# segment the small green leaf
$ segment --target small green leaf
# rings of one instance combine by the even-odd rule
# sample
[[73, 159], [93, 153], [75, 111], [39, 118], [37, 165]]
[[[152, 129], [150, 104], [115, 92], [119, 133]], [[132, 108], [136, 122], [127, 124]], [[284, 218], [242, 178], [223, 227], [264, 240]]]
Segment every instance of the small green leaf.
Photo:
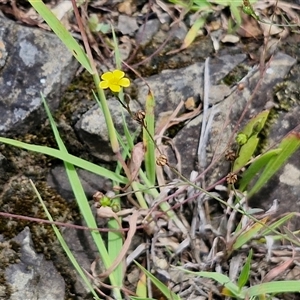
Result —
[[[273, 222], [266, 228], [261, 231], [261, 235], [264, 236], [271, 234], [275, 234], [272, 232], [277, 229], [287, 222], [288, 221], [297, 214], [295, 213], [291, 213], [281, 218], [275, 222]], [[283, 236], [279, 237], [282, 238], [282, 237]]]
[[163, 283], [152, 274], [148, 271], [145, 268], [135, 261], [135, 264], [149, 277], [151, 281], [167, 298], [168, 299], [176, 300], [180, 300], [180, 297], [173, 292]]
[[251, 136], [245, 144], [240, 148], [239, 153], [237, 158], [234, 162], [233, 169], [232, 171], [234, 172], [239, 170], [247, 164], [247, 163], [252, 157], [257, 147], [259, 140], [255, 135], [253, 136]]
[[188, 47], [189, 47], [196, 37], [200, 28], [202, 28], [205, 24], [206, 20], [206, 16], [202, 16], [198, 18], [189, 30], [185, 38], [181, 47], [181, 49], [185, 49]]
[[240, 275], [238, 279], [238, 286], [241, 290], [243, 288], [248, 281], [250, 273], [251, 268], [251, 264], [252, 256], [253, 252], [251, 248], [246, 261], [245, 264], [242, 269]]
[[246, 134], [249, 137], [253, 135], [255, 131], [255, 134], [258, 134], [257, 129], [257, 127], [256, 130], [253, 129], [257, 126], [257, 123], [260, 123], [260, 130], [262, 129], [266, 121], [270, 111], [266, 110], [264, 111], [263, 111], [250, 120], [246, 125], [242, 131], [242, 133]]
[[286, 161], [300, 146], [300, 134], [296, 132], [292, 132], [281, 141], [278, 148], [282, 150], [278, 155], [272, 157], [269, 161], [263, 172], [251, 190], [249, 191], [248, 196], [249, 198], [259, 191], [274, 174], [283, 166]]
[[212, 279], [216, 281], [220, 284], [224, 286], [231, 294], [230, 294], [239, 299], [245, 299], [238, 286], [233, 283], [228, 276], [225, 275], [217, 272], [203, 272], [205, 271], [198, 272], [190, 271], [180, 267], [176, 268], [186, 273], [201, 277], [208, 278]]
[[237, 139], [241, 145], [245, 141], [245, 137], [248, 137], [247, 141], [243, 144], [239, 150], [238, 156], [233, 165], [232, 171], [234, 172], [239, 170], [246, 165], [253, 155], [257, 147], [259, 140], [257, 136], [264, 126], [265, 123], [269, 114], [269, 110], [265, 110], [257, 115], [248, 122], [244, 128], [237, 137]]
[[143, 140], [144, 146], [146, 150], [145, 157], [145, 164], [146, 174], [148, 178], [152, 185], [155, 185], [156, 175], [156, 168], [155, 149], [155, 145], [153, 141], [155, 133], [155, 119], [154, 115], [155, 103], [155, 99], [153, 94], [151, 90], [147, 95], [146, 102], [146, 106], [145, 125], [147, 129], [143, 128]]
[[247, 140], [248, 142], [248, 137], [247, 135], [243, 133], [239, 133], [236, 138], [236, 141], [239, 146], [241, 146], [245, 144], [246, 144]]
[[240, 27], [240, 26], [242, 22], [240, 10], [238, 7], [239, 6], [236, 1], [230, 1], [230, 9], [231, 13], [235, 20], [237, 26]]
[[248, 15], [252, 17], [257, 20], [259, 20], [259, 17], [255, 12], [253, 8], [249, 2], [250, 1], [243, 1], [244, 3], [242, 7], [243, 12]]
[[244, 191], [250, 182], [260, 170], [264, 168], [270, 160], [273, 157], [279, 154], [282, 150], [283, 149], [274, 149], [265, 153], [253, 161], [247, 170], [242, 174], [242, 178], [239, 182], [239, 189], [240, 191]]
[[249, 241], [262, 229], [264, 224], [267, 222], [268, 218], [265, 218], [261, 220], [260, 223], [256, 223], [251, 226], [251, 227], [241, 234], [237, 236], [236, 240], [233, 245], [232, 248], [232, 250], [236, 250], [243, 246], [244, 245]]

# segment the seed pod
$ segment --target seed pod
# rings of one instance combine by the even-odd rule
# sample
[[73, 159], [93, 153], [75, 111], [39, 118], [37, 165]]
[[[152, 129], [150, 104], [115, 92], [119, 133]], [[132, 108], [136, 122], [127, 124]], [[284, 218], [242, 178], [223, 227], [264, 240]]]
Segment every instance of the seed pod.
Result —
[[168, 162], [168, 160], [166, 156], [164, 155], [160, 155], [156, 160], [156, 164], [159, 166], [165, 166]]

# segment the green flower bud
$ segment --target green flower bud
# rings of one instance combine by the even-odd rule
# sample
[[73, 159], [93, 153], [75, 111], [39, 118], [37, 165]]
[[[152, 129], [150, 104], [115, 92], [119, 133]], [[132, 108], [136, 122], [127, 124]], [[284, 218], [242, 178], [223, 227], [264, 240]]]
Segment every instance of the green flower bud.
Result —
[[104, 207], [111, 206], [111, 199], [109, 197], [105, 196], [104, 195], [100, 201], [99, 200], [100, 205]]
[[120, 211], [121, 209], [121, 208], [120, 204], [116, 201], [114, 201], [111, 205], [111, 207], [112, 211], [116, 213]]
[[237, 141], [238, 145], [242, 146], [243, 145], [248, 141], [248, 139], [247, 135], [243, 133], [239, 133], [236, 138], [236, 143]]

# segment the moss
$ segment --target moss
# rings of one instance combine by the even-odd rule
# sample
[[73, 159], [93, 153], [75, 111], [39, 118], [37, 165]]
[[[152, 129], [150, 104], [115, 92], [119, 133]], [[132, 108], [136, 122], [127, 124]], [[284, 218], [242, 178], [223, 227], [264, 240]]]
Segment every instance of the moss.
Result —
[[10, 285], [6, 282], [5, 275], [2, 273], [0, 273], [0, 279], [1, 293], [2, 291], [1, 295], [1, 299], [3, 300], [7, 300], [11, 299], [12, 290], [11, 289]]
[[270, 111], [268, 118], [264, 127], [259, 135], [260, 140], [259, 144], [257, 148], [257, 155], [263, 152], [268, 144], [268, 136], [272, 125], [276, 123], [280, 112], [287, 112], [291, 110], [295, 106], [300, 104], [300, 88], [297, 82], [297, 77], [300, 72], [300, 66], [296, 65], [291, 71], [288, 76], [286, 80], [275, 85], [273, 90], [274, 100], [275, 105]]
[[234, 68], [223, 78], [221, 83], [223, 83], [229, 86], [231, 86], [237, 83], [249, 73], [250, 67], [246, 65], [242, 64], [240, 64]]

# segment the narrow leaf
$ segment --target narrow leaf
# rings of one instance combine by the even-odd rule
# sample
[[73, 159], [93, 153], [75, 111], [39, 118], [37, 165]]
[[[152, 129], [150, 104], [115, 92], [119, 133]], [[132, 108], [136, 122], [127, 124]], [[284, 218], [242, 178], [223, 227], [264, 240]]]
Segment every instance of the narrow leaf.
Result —
[[162, 293], [164, 295], [169, 299], [176, 300], [180, 300], [180, 297], [173, 292], [163, 283], [152, 274], [148, 271], [141, 265], [135, 261], [135, 264], [149, 277], [151, 281]]
[[245, 299], [258, 296], [264, 294], [274, 294], [279, 293], [296, 292], [300, 292], [300, 287], [299, 282], [300, 281], [297, 280], [293, 281], [275, 281], [252, 286], [245, 291], [245, 295], [246, 297]]
[[234, 162], [233, 169], [232, 171], [234, 172], [239, 170], [246, 165], [253, 155], [257, 147], [259, 140], [257, 137], [258, 136], [251, 136], [246, 143], [240, 148], [239, 155], [235, 161]]
[[[71, 262], [90, 291], [93, 295], [95, 299], [99, 300], [100, 299], [94, 289], [91, 283], [84, 272], [79, 263], [76, 259], [59, 230], [56, 225], [53, 224], [51, 225], [58, 240], [63, 249]], [[41, 196], [32, 181], [30, 181], [31, 184], [39, 200], [41, 205], [45, 212], [49, 221], [54, 221], [44, 202], [41, 197]]]
[[242, 269], [240, 275], [238, 279], [238, 287], [241, 289], [245, 286], [248, 281], [250, 273], [251, 268], [251, 264], [252, 256], [253, 252], [251, 248], [246, 261], [245, 264]]
[[42, 17], [54, 32], [61, 40], [78, 61], [89, 73], [93, 74], [91, 66], [87, 56], [82, 48], [67, 30], [56, 17], [46, 5], [40, 0], [29, 0], [30, 3], [34, 8]]
[[36, 152], [50, 156], [64, 161], [91, 172], [107, 178], [113, 180], [126, 184], [129, 181], [124, 177], [97, 165], [75, 156], [57, 149], [52, 148], [44, 146], [30, 144], [22, 142], [12, 139], [0, 137], [0, 142], [31, 151]]
[[268, 116], [269, 112], [270, 111], [266, 110], [257, 115], [248, 122], [244, 128], [240, 133], [240, 134], [244, 134], [247, 138], [248, 139], [246, 143], [242, 145], [239, 151], [238, 156], [233, 165], [233, 169], [232, 171], [234, 172], [241, 169], [250, 160], [253, 155], [255, 151], [259, 141], [258, 136], [259, 133], [262, 129], [263, 128]]
[[186, 36], [180, 49], [182, 50], [187, 48], [188, 47], [189, 47], [196, 37], [200, 28], [201, 28], [205, 25], [206, 19], [206, 17], [201, 17], [199, 18], [198, 18], [189, 30]]
[[233, 250], [237, 250], [238, 249], [244, 245], [254, 237], [261, 229], [266, 222], [267, 222], [268, 218], [266, 217], [259, 222], [261, 223], [256, 223], [254, 224], [247, 230], [236, 238], [236, 240], [233, 245]]
[[198, 272], [190, 271], [180, 267], [178, 267], [176, 268], [186, 273], [195, 275], [196, 276], [200, 276], [205, 278], [209, 278], [214, 280], [218, 282], [219, 284], [223, 285], [226, 289], [230, 291], [231, 295], [235, 295], [233, 296], [241, 299], [241, 294], [239, 289], [237, 285], [236, 285], [232, 282], [231, 281], [229, 277], [223, 274], [216, 272]]
[[239, 189], [240, 191], [244, 191], [250, 182], [255, 176], [260, 171], [265, 167], [272, 157], [277, 155], [283, 150], [281, 149], [274, 149], [265, 153], [253, 161], [248, 169], [242, 174], [242, 178], [239, 183]]
[[276, 230], [288, 221], [297, 214], [295, 213], [291, 213], [281, 218], [275, 222], [274, 223], [272, 222], [268, 227], [268, 228], [263, 229], [261, 233], [262, 236], [265, 236], [269, 234], [273, 233], [272, 230]]
[[155, 185], [156, 173], [155, 147], [154, 141], [155, 129], [155, 120], [154, 116], [155, 100], [153, 93], [150, 91], [146, 98], [145, 125], [147, 129], [143, 128], [143, 140], [144, 146], [146, 150], [145, 157], [145, 164], [146, 174], [151, 184], [151, 185]]
[[282, 150], [279, 154], [270, 159], [270, 160], [263, 172], [251, 190], [248, 194], [249, 199], [253, 194], [254, 194], [258, 192], [275, 173], [283, 166], [286, 161], [300, 146], [300, 134], [296, 132], [292, 132], [286, 137], [282, 140], [278, 148]]

